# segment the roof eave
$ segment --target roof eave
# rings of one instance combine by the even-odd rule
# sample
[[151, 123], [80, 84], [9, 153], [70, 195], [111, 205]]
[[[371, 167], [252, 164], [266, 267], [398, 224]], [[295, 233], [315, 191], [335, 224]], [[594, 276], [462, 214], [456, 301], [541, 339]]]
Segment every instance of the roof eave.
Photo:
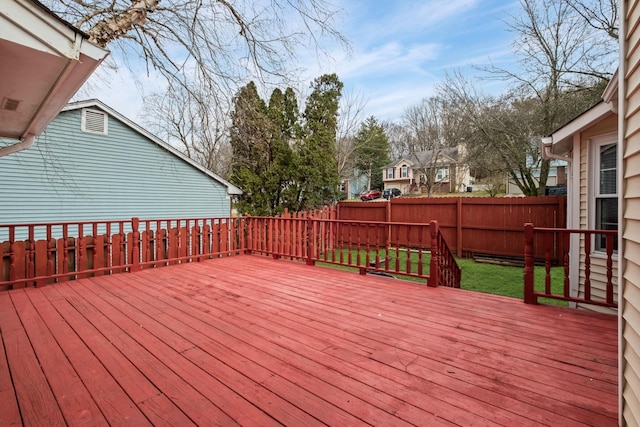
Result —
[[545, 153], [552, 156], [548, 158], [559, 158], [556, 156], [565, 156], [570, 152], [573, 142], [573, 135], [582, 131], [591, 126], [596, 122], [601, 120], [615, 113], [614, 102], [607, 102], [603, 101], [598, 104], [553, 133], [550, 137], [543, 138], [542, 142], [543, 152], [543, 158]]
[[87, 35], [58, 17], [36, 0], [2, 0], [0, 10], [0, 45], [4, 54], [8, 56], [0, 68], [0, 99], [8, 99], [15, 107], [11, 109], [0, 109], [0, 137], [23, 140], [38, 134], [52, 121], [68, 101], [108, 55], [108, 51], [92, 43], [87, 39]]

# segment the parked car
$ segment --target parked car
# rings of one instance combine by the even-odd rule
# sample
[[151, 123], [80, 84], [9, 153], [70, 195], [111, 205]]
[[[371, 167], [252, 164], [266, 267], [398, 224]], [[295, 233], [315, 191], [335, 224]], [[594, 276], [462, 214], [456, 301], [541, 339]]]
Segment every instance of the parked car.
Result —
[[360, 199], [363, 201], [373, 200], [381, 197], [382, 196], [382, 192], [378, 190], [370, 190], [364, 192], [360, 195]]
[[388, 188], [383, 191], [383, 197], [388, 200], [389, 199], [391, 198], [400, 196], [402, 194], [400, 190], [396, 188]]

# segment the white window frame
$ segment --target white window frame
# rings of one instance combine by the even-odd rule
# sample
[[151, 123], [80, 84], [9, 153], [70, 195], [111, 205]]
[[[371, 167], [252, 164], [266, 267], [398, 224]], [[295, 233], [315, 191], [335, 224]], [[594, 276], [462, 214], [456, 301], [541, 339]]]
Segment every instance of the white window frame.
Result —
[[387, 168], [386, 179], [393, 179], [394, 177], [394, 168]]
[[400, 169], [400, 178], [408, 178], [409, 176], [409, 169], [407, 165], [405, 164], [406, 165], [402, 165]]
[[[82, 109], [81, 128], [82, 131], [87, 133], [103, 135], [108, 135], [108, 115], [106, 112], [99, 110], [86, 108]], [[90, 114], [101, 115], [103, 119], [102, 128], [99, 130], [89, 127], [87, 127], [87, 116], [88, 112]]]
[[447, 168], [439, 168], [436, 173], [436, 181], [438, 182], [443, 181], [449, 178], [449, 169]]
[[[606, 198], [615, 198], [617, 205], [619, 200], [620, 194], [618, 175], [620, 172], [620, 165], [618, 159], [618, 153], [616, 153], [616, 192], [611, 194], [600, 194], [600, 156], [602, 147], [609, 145], [617, 144], [617, 134], [610, 134], [597, 137], [591, 139], [591, 149], [592, 157], [591, 168], [592, 172], [591, 187], [590, 208], [589, 228], [595, 229], [598, 222], [597, 213], [598, 200]], [[605, 253], [605, 248], [601, 247], [596, 236], [592, 236], [592, 253], [601, 254]], [[618, 143], [616, 150], [620, 149]], [[614, 253], [618, 252], [615, 249]]]

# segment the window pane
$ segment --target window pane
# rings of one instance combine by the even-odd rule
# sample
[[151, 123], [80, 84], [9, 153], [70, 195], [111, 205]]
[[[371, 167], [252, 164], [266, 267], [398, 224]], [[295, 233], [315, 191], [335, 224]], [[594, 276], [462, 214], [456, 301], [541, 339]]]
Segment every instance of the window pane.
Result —
[[601, 170], [600, 177], [600, 194], [604, 195], [607, 194], [616, 194], [616, 170]]
[[600, 159], [601, 169], [616, 169], [616, 151], [617, 144], [610, 144], [606, 145], [600, 147]]
[[605, 145], [600, 147], [600, 187], [599, 194], [616, 194], [617, 192], [616, 150], [617, 145], [615, 144]]
[[[600, 198], [596, 200], [596, 229], [607, 230], [618, 230], [618, 202], [617, 198]], [[596, 250], [606, 250], [606, 237], [599, 235], [601, 236], [596, 236]], [[617, 250], [617, 239], [614, 239], [614, 250]]]

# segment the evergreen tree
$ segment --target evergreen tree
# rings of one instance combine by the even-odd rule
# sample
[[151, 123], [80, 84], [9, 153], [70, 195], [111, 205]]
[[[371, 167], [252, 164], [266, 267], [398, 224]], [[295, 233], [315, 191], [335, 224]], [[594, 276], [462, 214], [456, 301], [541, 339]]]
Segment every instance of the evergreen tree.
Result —
[[336, 137], [339, 102], [343, 85], [336, 74], [322, 75], [313, 81], [311, 86], [313, 90], [307, 101], [304, 116], [304, 137], [299, 146], [299, 162], [297, 170], [298, 193], [296, 198], [299, 210], [319, 207], [337, 199], [340, 181], [338, 173], [335, 144]]
[[253, 82], [242, 88], [234, 100], [230, 138], [233, 151], [233, 163], [230, 181], [245, 191], [238, 205], [239, 211], [255, 215], [272, 215], [282, 213], [286, 207], [291, 211], [315, 208], [336, 199], [339, 182], [335, 149], [338, 109], [342, 84], [334, 74], [322, 76], [312, 83], [313, 91], [307, 103], [302, 125], [297, 100], [293, 89], [289, 88], [283, 93], [279, 88], [273, 91], [268, 105], [261, 99]]
[[251, 82], [240, 90], [234, 101], [234, 110], [232, 114], [232, 125], [230, 131], [230, 142], [233, 152], [232, 174], [229, 181], [244, 190], [243, 196], [238, 205], [238, 209], [242, 212], [257, 215], [263, 215], [268, 213], [263, 183], [264, 177], [269, 166], [270, 152], [269, 139], [271, 126], [266, 105], [259, 95], [255, 84]]
[[268, 114], [271, 126], [270, 145], [270, 162], [263, 179], [268, 206], [267, 207], [270, 215], [282, 213], [285, 208], [292, 209], [290, 198], [291, 186], [295, 187], [294, 177], [297, 165], [296, 158], [292, 149], [292, 144], [299, 133], [299, 115], [296, 97], [292, 89], [288, 88], [284, 94], [280, 89], [274, 89], [269, 102]]
[[357, 168], [368, 177], [368, 189], [382, 189], [383, 183], [382, 169], [389, 161], [389, 144], [387, 136], [382, 125], [378, 123], [375, 117], [371, 116], [362, 124], [355, 139], [355, 163]]

